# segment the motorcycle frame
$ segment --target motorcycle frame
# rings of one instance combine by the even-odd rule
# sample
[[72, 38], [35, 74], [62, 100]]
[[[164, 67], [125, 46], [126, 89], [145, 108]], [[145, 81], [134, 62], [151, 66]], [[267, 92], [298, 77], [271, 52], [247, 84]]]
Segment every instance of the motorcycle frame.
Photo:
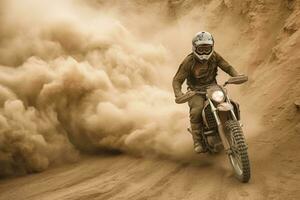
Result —
[[[226, 137], [224, 128], [223, 123], [220, 118], [219, 115], [219, 110], [214, 104], [210, 98], [206, 95], [207, 100], [206, 101], [204, 108], [208, 105], [206, 104], [209, 104], [211, 108], [211, 112], [212, 112], [217, 124], [218, 133], [220, 137], [222, 143], [224, 147], [226, 153], [230, 155], [231, 151], [230, 145]], [[223, 103], [227, 103], [231, 105], [229, 109], [225, 112], [230, 112], [230, 114], [233, 119], [234, 120], [238, 121], [234, 111], [234, 107], [231, 102], [227, 93], [224, 88], [220, 86], [220, 88], [224, 94], [225, 96], [225, 101], [221, 102]], [[202, 115], [202, 117], [205, 124], [208, 128], [208, 121], [207, 123], [205, 112], [203, 108]], [[220, 102], [219, 104], [221, 104]]]

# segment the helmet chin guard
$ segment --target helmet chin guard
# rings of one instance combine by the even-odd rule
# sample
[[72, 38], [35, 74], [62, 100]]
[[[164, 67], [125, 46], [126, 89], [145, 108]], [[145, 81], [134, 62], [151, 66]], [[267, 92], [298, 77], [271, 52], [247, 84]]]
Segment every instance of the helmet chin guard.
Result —
[[[193, 53], [200, 61], [208, 60], [211, 56], [213, 53], [214, 41], [213, 36], [208, 32], [204, 32], [198, 32], [195, 36], [192, 41], [193, 49], [192, 47]], [[211, 46], [211, 51], [209, 52], [205, 52], [201, 53], [201, 54], [197, 52], [197, 48], [200, 46]]]

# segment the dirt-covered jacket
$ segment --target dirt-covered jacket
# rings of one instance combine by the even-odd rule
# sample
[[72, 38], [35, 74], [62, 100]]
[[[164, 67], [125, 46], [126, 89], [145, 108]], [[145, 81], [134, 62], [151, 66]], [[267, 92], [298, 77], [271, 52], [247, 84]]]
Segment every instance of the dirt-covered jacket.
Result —
[[238, 74], [236, 70], [227, 62], [216, 52], [213, 53], [209, 60], [205, 63], [200, 63], [195, 57], [192, 53], [188, 55], [180, 65], [178, 70], [173, 79], [172, 85], [173, 87], [174, 93], [176, 97], [183, 95], [181, 90], [183, 82], [187, 79], [188, 88], [192, 90], [202, 86], [217, 83], [216, 79], [218, 67], [231, 76], [237, 76]]

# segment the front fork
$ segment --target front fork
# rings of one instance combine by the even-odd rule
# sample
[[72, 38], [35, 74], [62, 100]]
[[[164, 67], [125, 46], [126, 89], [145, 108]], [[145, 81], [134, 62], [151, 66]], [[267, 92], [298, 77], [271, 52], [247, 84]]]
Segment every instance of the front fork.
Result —
[[[221, 122], [221, 121], [217, 113], [217, 109], [214, 105], [210, 99], [208, 99], [210, 105], [214, 116], [218, 127], [218, 131], [223, 145], [226, 153], [229, 154], [231, 154], [231, 148], [229, 143], [225, 135], [225, 133], [223, 125]], [[236, 117], [232, 109], [231, 112], [233, 116], [233, 117], [236, 121]]]

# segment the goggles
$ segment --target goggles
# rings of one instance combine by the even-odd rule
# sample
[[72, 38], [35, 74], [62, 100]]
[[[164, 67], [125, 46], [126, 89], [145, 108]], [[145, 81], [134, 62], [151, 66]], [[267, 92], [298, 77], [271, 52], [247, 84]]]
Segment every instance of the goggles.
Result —
[[200, 45], [196, 48], [196, 52], [200, 55], [204, 55], [203, 54], [207, 55], [211, 53], [212, 49], [212, 46], [210, 45]]

